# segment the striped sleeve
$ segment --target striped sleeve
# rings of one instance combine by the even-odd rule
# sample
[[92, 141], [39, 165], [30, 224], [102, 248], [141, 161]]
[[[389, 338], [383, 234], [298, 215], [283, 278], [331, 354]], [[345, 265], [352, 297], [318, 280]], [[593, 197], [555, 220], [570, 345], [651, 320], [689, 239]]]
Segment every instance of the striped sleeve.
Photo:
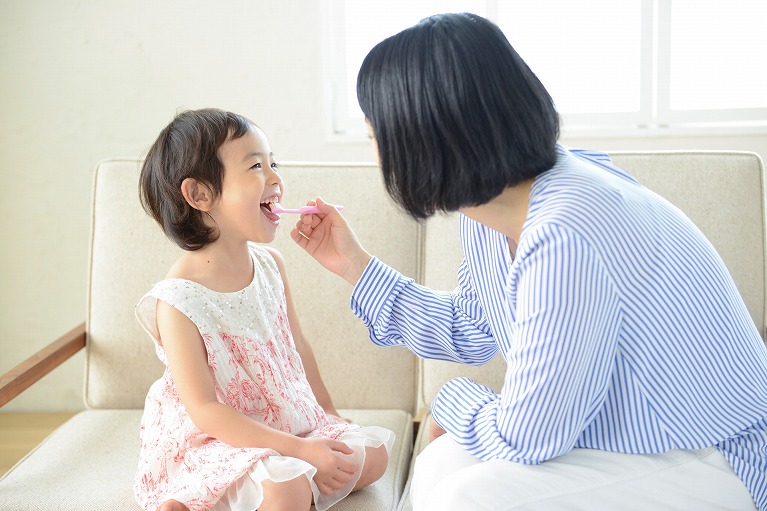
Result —
[[353, 291], [350, 305], [352, 310], [367, 326], [372, 341], [379, 346], [404, 345], [421, 357], [477, 365], [485, 364], [496, 354], [497, 347], [490, 333], [488, 325], [471, 287], [470, 279], [463, 263], [459, 272], [459, 287], [452, 293], [432, 290], [416, 283], [374, 257], [368, 265]]
[[508, 367], [501, 395], [464, 377], [451, 380], [440, 391], [432, 404], [433, 419], [473, 455], [483, 460], [504, 459], [527, 464], [535, 464], [566, 453], [573, 448], [580, 434], [600, 408], [606, 395], [619, 327], [619, 304], [618, 295], [601, 260], [582, 238], [563, 228], [549, 225], [530, 233], [524, 247], [520, 247], [518, 267], [510, 274], [506, 298], [517, 304], [515, 321], [510, 325], [513, 341], [507, 356]]

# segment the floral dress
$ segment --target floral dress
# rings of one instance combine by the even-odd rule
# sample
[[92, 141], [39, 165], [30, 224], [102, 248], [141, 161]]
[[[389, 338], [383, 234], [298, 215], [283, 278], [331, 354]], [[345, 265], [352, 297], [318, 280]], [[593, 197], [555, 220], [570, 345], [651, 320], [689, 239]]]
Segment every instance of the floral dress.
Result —
[[194, 425], [179, 398], [156, 327], [156, 304], [161, 300], [176, 308], [194, 322], [202, 336], [218, 400], [265, 425], [302, 437], [322, 437], [343, 441], [356, 452], [349, 457], [362, 468], [366, 446], [391, 448], [394, 434], [383, 428], [352, 425], [326, 414], [313, 394], [291, 335], [282, 280], [274, 259], [263, 247], [253, 246], [251, 252], [254, 263], [254, 280], [243, 290], [231, 293], [215, 292], [195, 282], [182, 279], [169, 279], [158, 282], [136, 305], [136, 317], [155, 342], [156, 354], [166, 366], [163, 376], [151, 386], [146, 399], [140, 434], [140, 459], [133, 486], [136, 499], [144, 509], [154, 511], [165, 501], [173, 499], [185, 504], [190, 510], [218, 509], [255, 510], [263, 499], [261, 481], [283, 482], [304, 474], [310, 481], [317, 510], [324, 510], [346, 496], [359, 478], [360, 473], [344, 488], [329, 496], [320, 494], [313, 480], [317, 468], [302, 460], [283, 456], [270, 448], [236, 448], [206, 434]]

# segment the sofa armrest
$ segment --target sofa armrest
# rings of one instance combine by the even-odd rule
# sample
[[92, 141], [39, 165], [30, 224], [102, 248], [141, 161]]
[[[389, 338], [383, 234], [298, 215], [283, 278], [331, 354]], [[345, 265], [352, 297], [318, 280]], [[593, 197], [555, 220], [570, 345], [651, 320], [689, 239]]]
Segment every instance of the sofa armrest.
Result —
[[56, 340], [33, 355], [4, 374], [0, 378], [0, 406], [4, 405], [28, 388], [76, 353], [86, 345], [85, 323], [83, 322]]

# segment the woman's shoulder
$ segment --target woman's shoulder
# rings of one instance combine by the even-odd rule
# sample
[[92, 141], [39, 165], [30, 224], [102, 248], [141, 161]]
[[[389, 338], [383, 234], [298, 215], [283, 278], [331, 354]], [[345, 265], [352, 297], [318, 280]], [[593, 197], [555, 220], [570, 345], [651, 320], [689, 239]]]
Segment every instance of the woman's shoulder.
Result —
[[545, 223], [550, 222], [561, 223], [575, 228], [596, 223], [601, 225], [630, 214], [640, 205], [645, 206], [652, 199], [644, 187], [629, 175], [616, 171], [609, 170], [606, 164], [588, 161], [576, 156], [569, 155], [560, 161], [558, 165], [535, 180], [531, 192], [528, 215], [529, 223]]

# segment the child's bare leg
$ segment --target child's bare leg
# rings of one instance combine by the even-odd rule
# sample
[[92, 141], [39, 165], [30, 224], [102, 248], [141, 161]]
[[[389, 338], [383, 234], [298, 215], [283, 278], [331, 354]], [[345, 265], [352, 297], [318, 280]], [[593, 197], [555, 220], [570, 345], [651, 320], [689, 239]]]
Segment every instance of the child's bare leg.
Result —
[[159, 507], [157, 511], [189, 511], [187, 507], [183, 504], [175, 500], [168, 500]]
[[267, 480], [262, 481], [264, 496], [261, 506], [259, 506], [258, 511], [309, 511], [313, 497], [309, 480], [303, 475], [293, 479], [279, 483]]
[[371, 484], [379, 479], [385, 472], [387, 468], [389, 459], [385, 446], [381, 446], [376, 448], [366, 447], [366, 455], [364, 465], [359, 479], [355, 485], [352, 491], [360, 489]]

